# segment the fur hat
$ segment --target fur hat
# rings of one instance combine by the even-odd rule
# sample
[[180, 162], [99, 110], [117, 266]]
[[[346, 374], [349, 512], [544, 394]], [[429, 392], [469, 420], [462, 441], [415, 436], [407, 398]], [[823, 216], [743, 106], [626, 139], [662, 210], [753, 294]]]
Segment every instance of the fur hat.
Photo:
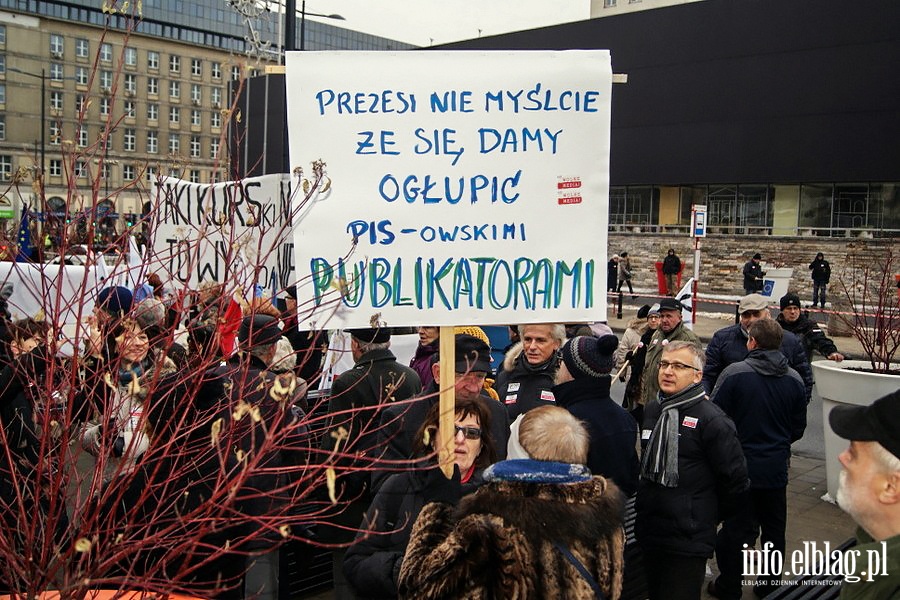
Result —
[[614, 335], [606, 335], [599, 338], [588, 336], [578, 336], [568, 341], [562, 348], [562, 359], [573, 378], [600, 378], [609, 374], [616, 364], [613, 355], [618, 346], [618, 338]]
[[391, 329], [383, 326], [378, 328], [370, 328], [350, 329], [346, 332], [359, 341], [366, 343], [381, 343], [388, 342], [391, 337]]
[[130, 312], [132, 307], [133, 297], [132, 292], [124, 287], [117, 286], [113, 287], [107, 287], [100, 291], [97, 297], [96, 305], [105, 311], [115, 316]]
[[780, 299], [780, 308], [782, 311], [789, 306], [794, 306], [798, 308], [802, 308], [799, 296], [795, 293], [789, 292]]

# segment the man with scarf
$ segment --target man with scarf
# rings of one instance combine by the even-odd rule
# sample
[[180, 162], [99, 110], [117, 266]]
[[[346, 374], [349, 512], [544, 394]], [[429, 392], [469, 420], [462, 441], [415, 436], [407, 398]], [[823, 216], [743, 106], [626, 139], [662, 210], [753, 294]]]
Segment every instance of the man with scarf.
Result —
[[[712, 402], [724, 410], [735, 424], [747, 462], [751, 483], [748, 502], [741, 504], [739, 511], [725, 521], [719, 533], [716, 546], [716, 557], [721, 576], [709, 584], [708, 592], [714, 597], [740, 599], [742, 594], [742, 548], [754, 546], [761, 532], [761, 542], [784, 555], [785, 541], [788, 471], [791, 443], [801, 438], [806, 426], [806, 401], [803, 381], [779, 350], [784, 332], [779, 324], [771, 319], [760, 319], [749, 327], [747, 346], [749, 353], [745, 360], [732, 364], [723, 371], [711, 396]], [[754, 593], [761, 598], [777, 587], [778, 567], [773, 565], [767, 571], [775, 577], [757, 579]]]
[[685, 307], [676, 298], [663, 298], [660, 302], [658, 311], [660, 318], [659, 326], [652, 335], [646, 349], [641, 385], [642, 389], [640, 404], [645, 406], [656, 398], [659, 390], [658, 383], [658, 365], [664, 346], [675, 341], [684, 341], [699, 344], [700, 340], [692, 330], [686, 327], [683, 321], [683, 311]]
[[691, 342], [675, 341], [663, 347], [658, 372], [659, 396], [646, 407], [642, 444], [646, 444], [643, 454], [636, 504], [636, 535], [648, 566], [647, 579], [650, 599], [695, 600], [700, 598], [706, 562], [713, 554], [718, 523], [733, 511], [749, 486], [746, 463], [733, 422], [721, 409], [707, 400], [702, 384], [704, 357], [701, 347]]

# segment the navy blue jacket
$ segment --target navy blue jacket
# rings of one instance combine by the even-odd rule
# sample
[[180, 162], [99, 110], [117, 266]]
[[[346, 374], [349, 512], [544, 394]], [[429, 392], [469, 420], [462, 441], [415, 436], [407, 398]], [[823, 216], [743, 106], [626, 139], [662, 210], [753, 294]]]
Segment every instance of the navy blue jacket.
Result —
[[590, 439], [587, 465], [593, 475], [600, 475], [612, 479], [627, 497], [636, 492], [639, 475], [639, 463], [636, 450], [638, 428], [634, 419], [609, 396], [611, 377], [602, 379], [580, 378], [553, 387], [553, 392], [557, 399], [557, 403], [586, 424]]
[[785, 488], [788, 482], [788, 465], [791, 443], [801, 438], [806, 426], [806, 402], [804, 386], [800, 376], [790, 366], [782, 353], [776, 350], [752, 350], [745, 360], [728, 366], [722, 373], [711, 396], [711, 400], [723, 409], [734, 422], [745, 456], [752, 489]]
[[[743, 331], [739, 323], [716, 331], [706, 350], [706, 362], [703, 372], [703, 384], [707, 393], [711, 393], [715, 386], [719, 376], [727, 366], [744, 360], [749, 354], [746, 345], [748, 337]], [[809, 402], [813, 385], [813, 376], [804, 346], [798, 337], [785, 330], [780, 352], [787, 358], [790, 366], [801, 376], [806, 389], [806, 400]]]

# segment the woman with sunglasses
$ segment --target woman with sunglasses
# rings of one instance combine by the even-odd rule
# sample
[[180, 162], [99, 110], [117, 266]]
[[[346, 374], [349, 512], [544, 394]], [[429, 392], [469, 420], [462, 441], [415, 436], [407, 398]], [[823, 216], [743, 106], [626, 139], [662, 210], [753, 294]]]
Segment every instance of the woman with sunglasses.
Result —
[[[360, 527], [360, 531], [354, 544], [349, 548], [344, 561], [344, 574], [356, 590], [357, 598], [396, 598], [398, 576], [413, 524], [424, 505], [436, 499], [436, 495], [442, 494], [450, 482], [436, 465], [436, 438], [440, 406], [434, 405], [415, 438], [415, 453], [422, 458], [407, 471], [391, 475], [379, 489]], [[454, 463], [459, 472], [462, 496], [473, 492], [483, 483], [482, 472], [495, 461], [496, 453], [490, 434], [490, 410], [480, 398], [456, 400], [454, 447]]]

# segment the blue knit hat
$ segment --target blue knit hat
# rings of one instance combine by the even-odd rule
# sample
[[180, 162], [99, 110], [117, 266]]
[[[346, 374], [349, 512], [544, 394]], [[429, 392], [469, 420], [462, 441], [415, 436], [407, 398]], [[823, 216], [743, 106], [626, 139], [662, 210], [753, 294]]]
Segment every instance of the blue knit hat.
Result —
[[132, 308], [133, 298], [131, 291], [124, 287], [118, 286], [104, 288], [100, 291], [97, 297], [96, 305], [105, 311], [115, 316], [123, 315], [129, 312]]

